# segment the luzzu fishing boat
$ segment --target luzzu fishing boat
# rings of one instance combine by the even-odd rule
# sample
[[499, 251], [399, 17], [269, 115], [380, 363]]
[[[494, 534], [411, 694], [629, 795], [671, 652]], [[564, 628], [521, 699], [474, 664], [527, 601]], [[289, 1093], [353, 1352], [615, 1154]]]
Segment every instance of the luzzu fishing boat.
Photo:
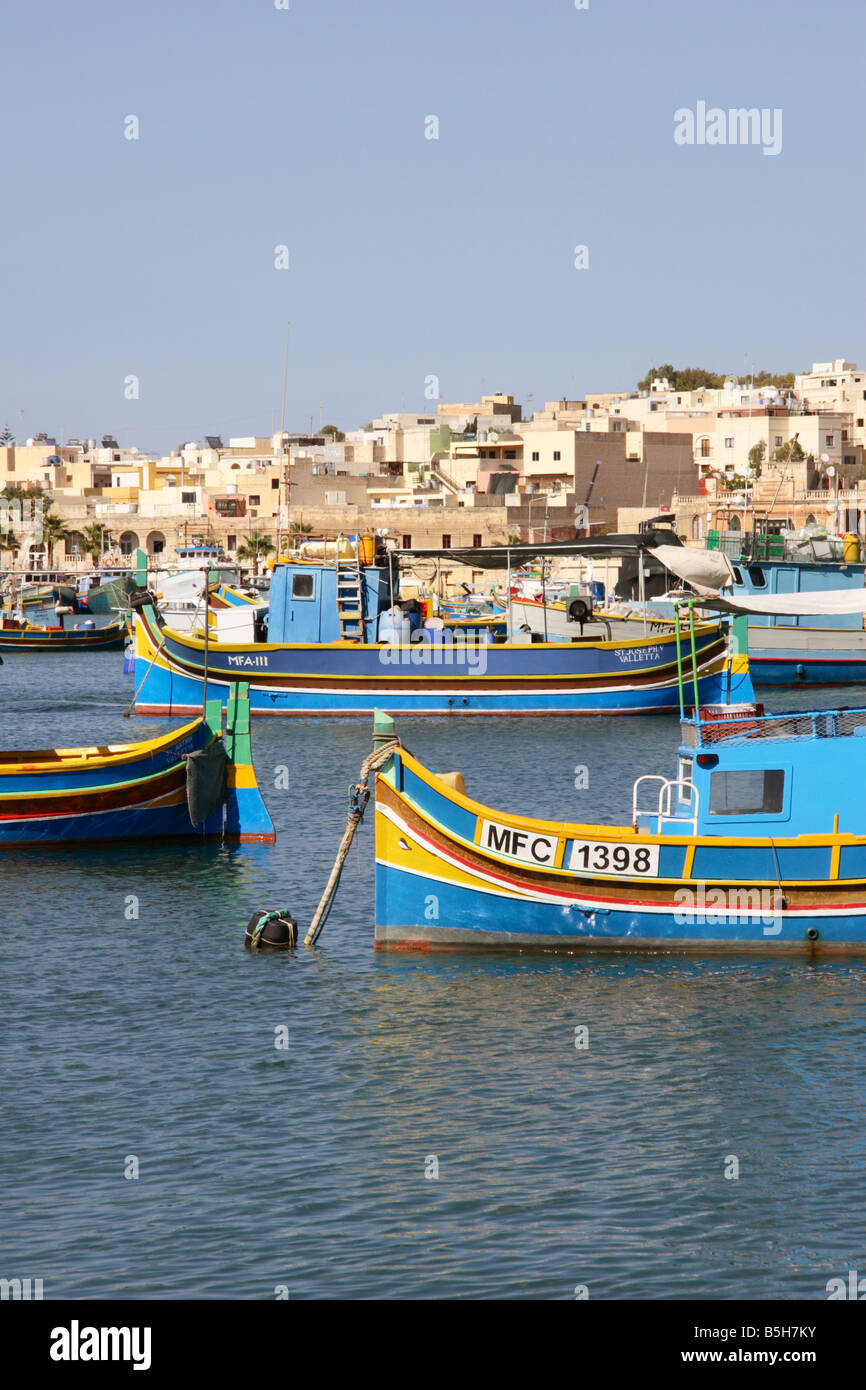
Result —
[[694, 624], [694, 644], [682, 658], [678, 625], [653, 635], [630, 631], [622, 640], [600, 635], [564, 642], [496, 641], [492, 632], [463, 631], [456, 641], [438, 618], [415, 627], [398, 600], [399, 576], [393, 555], [381, 563], [372, 557], [326, 561], [279, 560], [274, 564], [266, 640], [214, 640], [163, 626], [153, 604], [135, 605], [136, 711], [143, 715], [184, 714], [199, 707], [205, 672], [209, 690], [225, 699], [237, 679], [248, 680], [254, 715], [370, 715], [377, 707], [401, 715], [583, 715], [675, 712], [680, 678], [697, 674], [702, 703], [751, 701], [753, 694], [745, 651], [734, 650], [720, 621]]
[[0, 751], [0, 850], [20, 847], [157, 838], [208, 839], [272, 843], [276, 834], [257, 784], [251, 758], [248, 690], [240, 685], [228, 707], [224, 734], [221, 701], [208, 701], [204, 715], [168, 735], [138, 743], [31, 751]]
[[376, 778], [376, 943], [392, 947], [537, 947], [573, 950], [823, 952], [866, 949], [866, 805], [858, 792], [866, 776], [866, 708], [765, 716], [761, 709], [700, 708], [682, 721], [682, 739], [674, 776], [640, 776], [634, 784], [632, 824], [619, 826], [543, 821], [489, 808], [466, 795], [461, 774], [435, 775], [397, 743], [391, 721], [379, 717], [377, 730], [385, 755], [390, 737], [393, 750]]
[[48, 651], [119, 650], [123, 648], [128, 626], [126, 621], [111, 622], [99, 627], [86, 622], [68, 626], [42, 626], [5, 616], [0, 619], [0, 651]]

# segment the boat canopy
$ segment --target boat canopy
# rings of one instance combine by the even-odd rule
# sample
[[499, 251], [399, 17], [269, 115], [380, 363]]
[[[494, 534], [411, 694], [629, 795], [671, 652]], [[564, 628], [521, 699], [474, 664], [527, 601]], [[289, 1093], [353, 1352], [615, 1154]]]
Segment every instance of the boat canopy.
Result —
[[505, 570], [510, 566], [518, 566], [540, 557], [583, 556], [589, 559], [620, 558], [637, 555], [642, 552], [654, 553], [656, 549], [681, 553], [682, 548], [670, 527], [638, 533], [616, 533], [572, 540], [535, 543], [518, 543], [506, 546], [481, 546], [462, 549], [424, 548], [399, 549], [393, 552], [395, 556], [417, 559], [439, 558], [450, 560], [477, 569]]
[[784, 617], [866, 614], [866, 588], [831, 589], [761, 596], [756, 594], [741, 598], [723, 595], [718, 591], [733, 586], [734, 577], [730, 561], [722, 552], [705, 552], [670, 546], [657, 546], [651, 551], [652, 555], [669, 570], [688, 583], [702, 601], [702, 606], [723, 612]]
[[866, 588], [860, 589], [829, 590], [778, 595], [773, 595], [763, 598], [756, 596], [740, 599], [717, 596], [702, 599], [702, 606], [717, 611], [758, 615], [797, 616], [866, 614]]
[[666, 544], [653, 546], [650, 552], [666, 569], [689, 584], [701, 596], [716, 597], [719, 590], [733, 585], [734, 577], [732, 568], [727, 556], [719, 551], [690, 550], [680, 546]]

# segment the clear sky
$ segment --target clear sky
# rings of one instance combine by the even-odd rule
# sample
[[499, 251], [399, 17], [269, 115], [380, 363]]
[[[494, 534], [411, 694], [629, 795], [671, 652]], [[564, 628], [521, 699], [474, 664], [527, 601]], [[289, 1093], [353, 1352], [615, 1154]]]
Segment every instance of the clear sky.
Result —
[[[2, 51], [2, 262], [0, 414], [20, 439], [41, 429], [65, 438], [115, 433], [120, 442], [162, 451], [204, 434], [268, 434], [280, 424], [286, 325], [291, 322], [286, 424], [292, 430], [332, 422], [348, 430], [387, 410], [430, 410], [424, 379], [436, 375], [443, 401], [502, 390], [538, 408], [545, 399], [632, 387], [652, 362], [704, 366], [717, 371], [804, 370], [812, 361], [844, 356], [864, 364], [864, 48], [866, 8], [861, 0], [592, 1], [579, 11], [572, 0], [300, 0], [278, 10], [273, 0], [42, 0], [5, 8]], [[782, 152], [766, 156], [760, 145], [677, 145], [673, 112], [699, 104], [782, 110]], [[289, 248], [289, 269], [275, 269], [275, 247]], [[588, 268], [574, 269], [577, 245], [588, 247]], [[124, 138], [129, 115], [139, 120], [138, 140]], [[125, 398], [130, 375], [138, 377], [138, 399]]]

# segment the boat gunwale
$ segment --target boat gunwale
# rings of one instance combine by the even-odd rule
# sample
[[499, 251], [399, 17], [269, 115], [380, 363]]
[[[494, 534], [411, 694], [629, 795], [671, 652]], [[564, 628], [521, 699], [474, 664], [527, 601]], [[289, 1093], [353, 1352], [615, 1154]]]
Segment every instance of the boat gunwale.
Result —
[[[206, 721], [200, 716], [176, 730], [142, 742], [100, 746], [83, 746], [66, 749], [26, 750], [0, 750], [0, 777], [30, 772], [81, 771], [128, 763], [166, 751], [192, 734], [195, 729]], [[17, 758], [17, 762], [4, 761], [11, 757]]]
[[[393, 758], [399, 757], [418, 778], [438, 794], [477, 817], [492, 818], [533, 832], [565, 839], [589, 839], [683, 848], [696, 847], [803, 849], [866, 846], [866, 836], [843, 831], [818, 832], [793, 836], [766, 835], [744, 836], [686, 834], [676, 835], [638, 830], [629, 825], [549, 821], [502, 811], [473, 799], [451, 787], [402, 746], [394, 750]], [[548, 877], [567, 875], [573, 871], [563, 868], [546, 868], [496, 855], [477, 842], [470, 842], [456, 832], [453, 827], [436, 820], [387, 776], [390, 764], [386, 764], [376, 775], [376, 783], [383, 782], [400, 802], [412, 808], [416, 816], [448, 838], [495, 864]], [[652, 879], [625, 875], [609, 876], [600, 875], [596, 881], [579, 875], [578, 882], [599, 881], [605, 883], [620, 881], [656, 883], [693, 881], [680, 876], [668, 879], [659, 876]], [[789, 883], [812, 884], [852, 884], [860, 880], [822, 880], [784, 880]], [[702, 876], [701, 882], [723, 882]]]

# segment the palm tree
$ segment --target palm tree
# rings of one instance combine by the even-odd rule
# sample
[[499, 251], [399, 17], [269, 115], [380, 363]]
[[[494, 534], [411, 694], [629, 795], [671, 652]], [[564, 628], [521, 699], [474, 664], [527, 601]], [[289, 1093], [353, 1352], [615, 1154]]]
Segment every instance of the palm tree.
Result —
[[247, 538], [240, 543], [237, 550], [238, 560], [253, 560], [253, 576], [257, 577], [259, 557], [273, 552], [274, 545], [271, 539], [265, 534], [256, 530], [251, 530]]
[[14, 556], [20, 551], [20, 541], [11, 528], [7, 532], [0, 531], [0, 552], [8, 552]]
[[111, 535], [107, 528], [98, 523], [94, 523], [84, 528], [81, 533], [83, 553], [89, 555], [94, 566], [99, 562], [106, 548], [111, 546]]
[[53, 569], [53, 554], [55, 545], [66, 536], [66, 525], [60, 516], [49, 509], [44, 513], [41, 524], [42, 536], [47, 548], [48, 562], [48, 568]]

